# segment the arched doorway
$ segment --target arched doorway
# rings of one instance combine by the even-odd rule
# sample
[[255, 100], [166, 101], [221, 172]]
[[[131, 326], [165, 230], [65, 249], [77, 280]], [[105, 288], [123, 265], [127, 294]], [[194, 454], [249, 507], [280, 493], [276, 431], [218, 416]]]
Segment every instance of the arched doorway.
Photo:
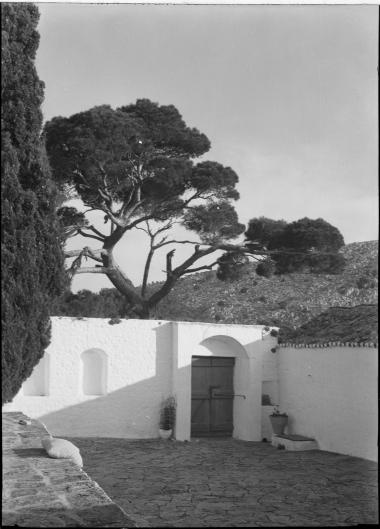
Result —
[[228, 437], [229, 436], [240, 437], [242, 418], [246, 412], [246, 402], [248, 389], [247, 384], [248, 356], [243, 346], [236, 339], [226, 336], [213, 336], [202, 341], [193, 352], [191, 363], [191, 436], [196, 437], [205, 436], [209, 437], [220, 436]]

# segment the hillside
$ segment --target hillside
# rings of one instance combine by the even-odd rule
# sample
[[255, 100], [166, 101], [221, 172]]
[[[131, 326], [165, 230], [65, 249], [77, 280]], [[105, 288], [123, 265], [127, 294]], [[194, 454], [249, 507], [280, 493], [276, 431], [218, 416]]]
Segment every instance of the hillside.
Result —
[[[263, 324], [287, 327], [298, 327], [329, 308], [336, 306], [347, 307], [377, 303], [378, 272], [377, 268], [378, 240], [348, 244], [342, 251], [347, 260], [347, 266], [342, 274], [334, 275], [320, 275], [295, 273], [282, 276], [274, 276], [269, 279], [255, 275], [255, 264], [248, 267], [245, 277], [235, 282], [222, 282], [217, 279], [214, 272], [197, 273], [181, 279], [168, 297], [161, 302], [152, 318], [181, 321], [195, 321], [250, 324]], [[150, 285], [152, 289], [157, 288], [157, 284]]]

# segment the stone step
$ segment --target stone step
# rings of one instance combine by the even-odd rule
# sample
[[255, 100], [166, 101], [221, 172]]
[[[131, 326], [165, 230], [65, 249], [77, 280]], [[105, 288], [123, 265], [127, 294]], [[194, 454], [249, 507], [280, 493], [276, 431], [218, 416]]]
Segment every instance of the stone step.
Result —
[[319, 449], [317, 441], [314, 439], [300, 435], [294, 434], [287, 434], [277, 435], [273, 434], [272, 436], [271, 443], [274, 447], [292, 451], [315, 450]]

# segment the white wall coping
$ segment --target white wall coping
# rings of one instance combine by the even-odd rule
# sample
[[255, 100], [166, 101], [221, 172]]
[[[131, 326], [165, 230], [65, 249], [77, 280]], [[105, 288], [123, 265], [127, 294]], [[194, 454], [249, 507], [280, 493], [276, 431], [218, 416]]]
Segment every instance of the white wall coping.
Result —
[[[223, 323], [209, 322], [187, 321], [160, 320], [144, 320], [132, 318], [117, 318], [121, 320], [119, 323], [131, 321], [141, 322], [145, 321], [149, 321], [157, 323], [167, 323], [175, 325], [179, 324], [184, 325], [206, 326], [225, 327], [243, 327], [261, 329], [266, 327], [270, 330], [279, 328], [275, 326], [260, 325], [256, 324], [245, 324]], [[78, 320], [99, 320], [110, 321], [116, 318], [102, 318], [74, 316], [53, 316], [49, 319], [53, 320], [57, 319]]]

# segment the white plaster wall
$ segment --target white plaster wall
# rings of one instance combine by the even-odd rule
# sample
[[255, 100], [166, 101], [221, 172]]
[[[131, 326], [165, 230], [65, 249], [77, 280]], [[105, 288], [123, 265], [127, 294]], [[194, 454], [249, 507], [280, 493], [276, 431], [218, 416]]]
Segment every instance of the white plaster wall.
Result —
[[373, 460], [377, 460], [377, 425], [378, 421], [377, 394], [378, 350], [374, 348], [358, 347], [299, 348], [280, 348], [278, 354], [279, 370], [280, 408], [289, 414], [289, 432], [316, 438], [321, 449]]
[[275, 408], [274, 406], [268, 405], [263, 405], [262, 408], [262, 421], [261, 428], [262, 426], [261, 434], [262, 438], [266, 438], [269, 443], [273, 434], [273, 431], [269, 417], [273, 412]]
[[[175, 434], [177, 439], [189, 440], [191, 431], [191, 356], [201, 354], [220, 356], [236, 356], [235, 375], [235, 392], [246, 395], [246, 400], [235, 396], [234, 403], [234, 429], [233, 436], [242, 440], [261, 441], [261, 400], [263, 365], [263, 359], [268, 356], [268, 351], [275, 345], [276, 340], [264, 334], [264, 326], [210, 324], [204, 323], [173, 323], [173, 387], [177, 398], [178, 414]], [[214, 340], [214, 348], [206, 341], [211, 338]], [[215, 340], [219, 340], [219, 346], [216, 345]], [[242, 353], [237, 353], [240, 346]], [[236, 348], [231, 344], [236, 342]], [[229, 337], [233, 342], [228, 342]]]
[[[122, 320], [119, 324], [110, 325], [106, 319], [89, 318], [85, 319], [54, 317], [52, 321], [52, 340], [46, 351], [50, 358], [50, 370], [48, 396], [23, 396], [22, 388], [12, 403], [5, 406], [6, 411], [21, 410], [27, 415], [41, 420], [54, 435], [91, 436], [142, 438], [157, 437], [160, 402], [171, 393], [171, 330], [169, 322], [130, 320]], [[81, 380], [81, 353], [92, 348], [100, 349], [105, 352], [107, 362], [105, 388], [107, 392], [101, 396], [89, 396], [83, 394]]]
[[[230, 355], [231, 348], [222, 342], [230, 339], [242, 352], [237, 358], [238, 375], [235, 385], [236, 393], [247, 394], [247, 400], [236, 401], [235, 412], [237, 428], [233, 434], [239, 438], [249, 440], [261, 440], [261, 394], [262, 360], [276, 341], [263, 335], [263, 326], [249, 326], [160, 321], [124, 320], [111, 326], [108, 319], [54, 317], [52, 321], [52, 340], [44, 355], [49, 357], [49, 366], [47, 396], [25, 396], [22, 389], [12, 402], [4, 407], [4, 411], [22, 411], [27, 415], [41, 420], [53, 435], [140, 438], [157, 438], [160, 406], [163, 399], [172, 394], [178, 399], [176, 437], [180, 440], [190, 439], [191, 403], [191, 356], [199, 345], [208, 338], [217, 338], [215, 351], [205, 354]], [[103, 395], [84, 395], [81, 353], [92, 349], [97, 349], [105, 360]]]
[[[268, 334], [263, 338], [265, 345], [262, 362], [263, 366], [262, 381], [277, 381], [278, 377], [278, 369], [277, 362], [278, 358], [277, 339], [272, 337]], [[276, 347], [276, 352], [274, 353], [270, 350]]]

